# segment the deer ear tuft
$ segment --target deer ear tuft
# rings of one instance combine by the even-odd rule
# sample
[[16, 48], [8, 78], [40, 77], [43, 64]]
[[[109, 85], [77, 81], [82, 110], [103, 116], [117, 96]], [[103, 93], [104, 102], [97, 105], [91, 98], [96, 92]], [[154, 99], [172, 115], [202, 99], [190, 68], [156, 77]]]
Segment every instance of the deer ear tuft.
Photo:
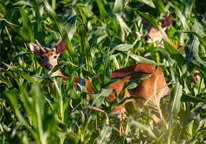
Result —
[[65, 40], [61, 42], [57, 45], [56, 50], [56, 54], [60, 54], [63, 53], [66, 48], [66, 40]]
[[40, 50], [39, 46], [33, 43], [29, 43], [30, 49], [33, 54], [41, 56], [40, 55], [40, 51], [38, 50]]

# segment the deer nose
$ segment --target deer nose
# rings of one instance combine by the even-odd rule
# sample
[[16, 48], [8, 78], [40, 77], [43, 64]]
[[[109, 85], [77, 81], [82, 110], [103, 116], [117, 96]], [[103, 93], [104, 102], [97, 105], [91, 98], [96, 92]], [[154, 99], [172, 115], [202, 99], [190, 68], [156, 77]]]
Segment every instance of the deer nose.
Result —
[[145, 40], [149, 40], [151, 38], [148, 36], [149, 35], [145, 36]]
[[48, 62], [45, 66], [46, 69], [49, 70], [53, 69], [53, 65], [49, 63]]

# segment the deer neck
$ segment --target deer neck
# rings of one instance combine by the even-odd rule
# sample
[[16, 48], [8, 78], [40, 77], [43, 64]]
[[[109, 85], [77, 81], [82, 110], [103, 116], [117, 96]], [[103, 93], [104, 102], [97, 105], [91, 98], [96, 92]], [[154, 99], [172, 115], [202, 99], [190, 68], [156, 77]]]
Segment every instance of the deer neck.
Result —
[[[68, 77], [67, 77], [63, 74], [62, 73], [59, 69], [58, 70], [53, 73], [52, 73], [51, 77], [60, 76], [65, 78], [66, 79], [70, 78]], [[45, 75], [47, 76], [52, 72], [47, 70], [48, 69], [43, 69], [45, 70]]]
[[164, 33], [164, 34], [167, 40], [173, 47], [179, 51], [182, 47], [181, 45], [174, 44], [165, 32]]
[[63, 74], [62, 73], [60, 70], [58, 70], [52, 74], [52, 77], [59, 76], [66, 78], [64, 79], [69, 79], [69, 77], [68, 77]]
[[[69, 79], [71, 77], [68, 77], [63, 74], [62, 73], [60, 70], [58, 70], [52, 74], [52, 77], [59, 76], [66, 78], [64, 79]], [[74, 83], [78, 83], [79, 77], [74, 77]], [[85, 78], [85, 80], [86, 80], [86, 79]]]
[[[51, 77], [60, 76], [66, 78], [64, 79], [68, 79], [70, 78], [65, 76], [65, 74], [64, 76], [60, 70], [55, 71], [54, 73], [52, 73]], [[52, 93], [53, 93], [54, 85], [54, 83], [49, 83], [49, 86]], [[49, 75], [50, 74], [50, 70], [49, 72], [45, 70], [45, 75]]]

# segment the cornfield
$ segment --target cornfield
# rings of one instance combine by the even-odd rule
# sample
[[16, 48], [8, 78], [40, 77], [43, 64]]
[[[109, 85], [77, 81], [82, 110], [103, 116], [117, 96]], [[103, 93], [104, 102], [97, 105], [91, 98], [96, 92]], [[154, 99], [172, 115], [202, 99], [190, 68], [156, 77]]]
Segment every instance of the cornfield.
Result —
[[[95, 143], [99, 144], [110, 143], [118, 144], [125, 143], [168, 143], [201, 144], [206, 143], [206, 47], [206, 26], [206, 0], [95, 0], [26, 0], [22, 1], [12, 0], [0, 0], [0, 50], [1, 56], [0, 71], [0, 143], [7, 144], [21, 143], [25, 144], [30, 143], [44, 144], [51, 143], [69, 144], [74, 143]], [[107, 98], [113, 89], [107, 89], [110, 84], [121, 80], [120, 78], [111, 80], [110, 76], [113, 71], [138, 63], [143, 63], [157, 66], [163, 70], [166, 81], [171, 93], [161, 99], [161, 114], [149, 109], [147, 105], [136, 111], [136, 103], [129, 103], [125, 106], [129, 114], [121, 114], [115, 117], [109, 117], [112, 108], [121, 104], [126, 100], [120, 95], [116, 95], [117, 99], [111, 102]], [[62, 73], [71, 78], [67, 80], [61, 77], [53, 77], [45, 75], [40, 58], [32, 53], [29, 47], [30, 42], [34, 43], [36, 38], [46, 49], [52, 49], [58, 38], [66, 41], [66, 51], [58, 57], [58, 64], [54, 69], [60, 69]], [[153, 27], [158, 28], [157, 24], [169, 10], [173, 21], [166, 31], [173, 43], [184, 46], [179, 52], [165, 38], [161, 41], [165, 48], [154, 42], [146, 44], [145, 37], [148, 32], [143, 24], [143, 18]], [[91, 94], [86, 91], [84, 78], [88, 80], [95, 93]], [[158, 125], [149, 117], [154, 114], [163, 121]], [[80, 77], [77, 89], [73, 89], [74, 77]], [[194, 70], [198, 70], [197, 81], [190, 80], [194, 74]], [[54, 92], [50, 90], [48, 83], [54, 82]], [[96, 75], [100, 75], [101, 84], [98, 81]], [[102, 106], [101, 111], [94, 106]], [[92, 97], [87, 100], [87, 94]]]

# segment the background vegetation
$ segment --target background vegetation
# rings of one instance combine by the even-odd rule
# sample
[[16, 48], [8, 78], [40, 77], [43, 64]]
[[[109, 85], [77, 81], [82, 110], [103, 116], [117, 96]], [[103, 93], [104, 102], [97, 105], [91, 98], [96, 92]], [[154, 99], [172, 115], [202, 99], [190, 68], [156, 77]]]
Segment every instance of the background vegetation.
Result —
[[[1, 54], [0, 81], [1, 85], [0, 104], [0, 143], [7, 143], [64, 143], [153, 143], [206, 143], [206, 95], [205, 91], [206, 77], [205, 30], [206, 20], [206, 0], [129, 0], [129, 2], [125, 0], [43, 0], [30, 1], [0, 0], [0, 50]], [[107, 97], [112, 90], [106, 90], [110, 72], [140, 62], [159, 66], [163, 69], [167, 83], [172, 92], [169, 96], [164, 97], [161, 102], [162, 115], [162, 125], [158, 126], [148, 117], [154, 112], [143, 108], [134, 115], [120, 115], [119, 117], [107, 118], [112, 108], [124, 101], [119, 94], [117, 100], [109, 103]], [[59, 64], [56, 68], [60, 68], [63, 73], [72, 77], [68, 80], [60, 78], [54, 78], [55, 87], [54, 94], [49, 90], [48, 83], [52, 79], [45, 76], [39, 57], [32, 55], [28, 44], [36, 39], [46, 48], [52, 48], [59, 37], [67, 41], [67, 50], [58, 58]], [[182, 51], [178, 51], [164, 40], [165, 50], [154, 43], [146, 44], [144, 38], [148, 31], [143, 27], [142, 16], [153, 26], [165, 15], [168, 9], [171, 13], [173, 22], [166, 32], [174, 43], [185, 46]], [[87, 101], [84, 80], [79, 81], [77, 92], [73, 88], [73, 76], [80, 76], [89, 80], [96, 94], [91, 95], [91, 99]], [[192, 82], [190, 79], [194, 72], [194, 68], [200, 71], [197, 82]], [[85, 108], [85, 106], [93, 106], [95, 105], [103, 105], [103, 111]], [[97, 81], [96, 74], [101, 74], [101, 86]], [[166, 113], [165, 102], [168, 102], [168, 113]], [[181, 55], [183, 51], [187, 52], [185, 58]], [[70, 113], [70, 105], [75, 109]], [[62, 81], [67, 82], [65, 86]], [[147, 11], [151, 16], [146, 15]], [[130, 104], [129, 109], [134, 105]]]

